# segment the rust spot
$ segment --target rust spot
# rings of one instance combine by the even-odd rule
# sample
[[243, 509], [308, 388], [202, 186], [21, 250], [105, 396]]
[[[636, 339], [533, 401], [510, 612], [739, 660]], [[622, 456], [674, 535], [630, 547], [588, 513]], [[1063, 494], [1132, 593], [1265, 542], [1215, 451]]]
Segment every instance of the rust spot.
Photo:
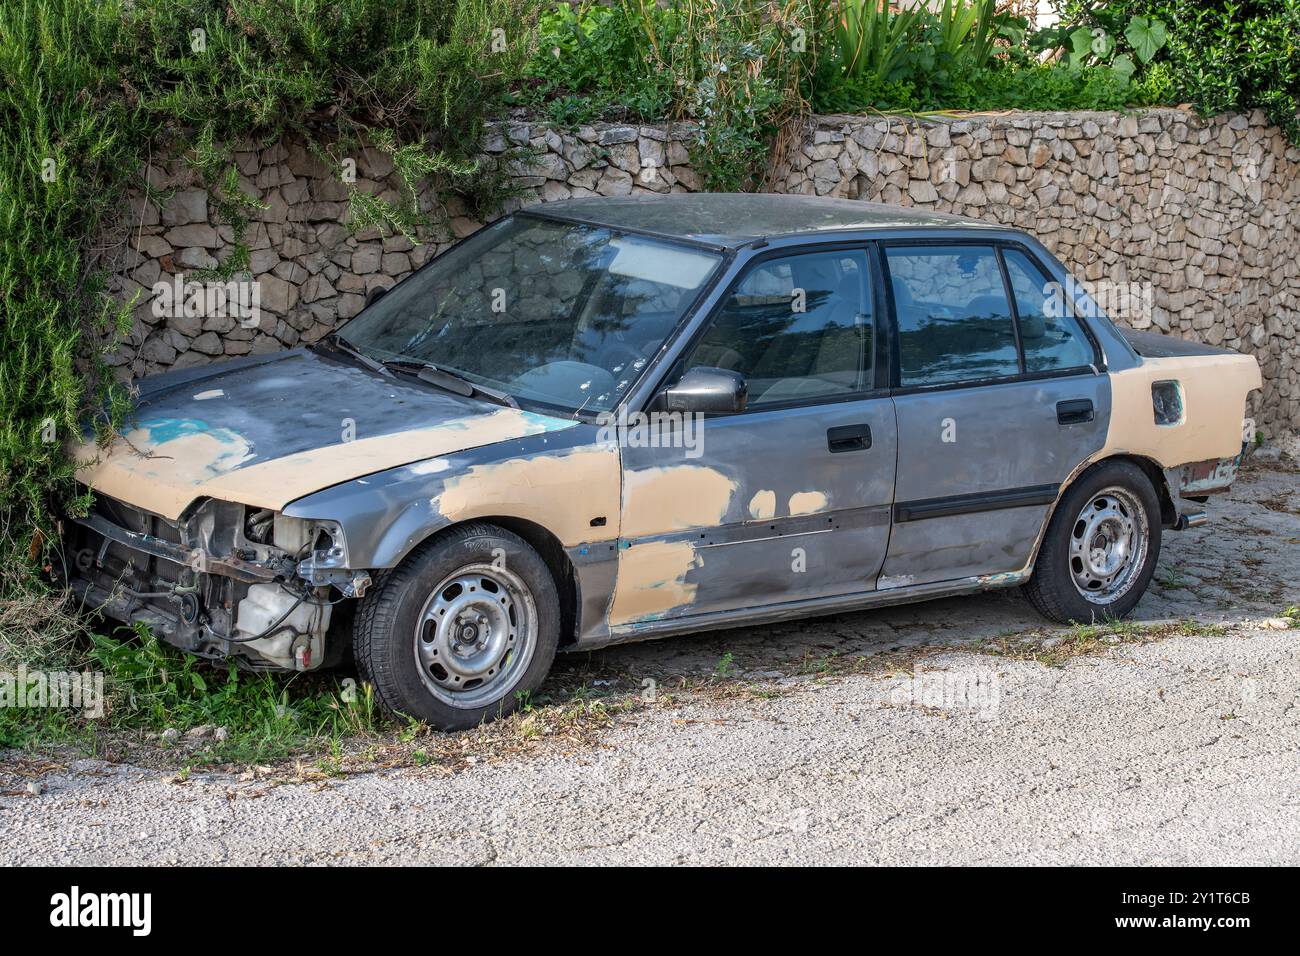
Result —
[[1226, 492], [1237, 477], [1239, 458], [1216, 458], [1186, 464], [1180, 467], [1179, 494], [1184, 495], [1200, 496]]

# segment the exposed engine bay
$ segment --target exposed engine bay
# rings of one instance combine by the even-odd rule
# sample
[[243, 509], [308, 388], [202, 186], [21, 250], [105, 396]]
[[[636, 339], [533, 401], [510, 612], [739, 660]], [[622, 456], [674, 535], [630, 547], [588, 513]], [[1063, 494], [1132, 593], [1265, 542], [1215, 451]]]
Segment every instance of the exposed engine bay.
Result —
[[89, 516], [68, 519], [65, 535], [69, 585], [87, 605], [123, 623], [146, 622], [161, 640], [211, 660], [229, 659], [246, 669], [308, 671], [337, 661], [346, 645], [346, 622], [352, 598], [360, 597], [371, 583], [368, 573], [346, 570], [346, 545], [338, 525], [289, 517], [273, 511], [205, 498], [174, 522], [101, 495]]

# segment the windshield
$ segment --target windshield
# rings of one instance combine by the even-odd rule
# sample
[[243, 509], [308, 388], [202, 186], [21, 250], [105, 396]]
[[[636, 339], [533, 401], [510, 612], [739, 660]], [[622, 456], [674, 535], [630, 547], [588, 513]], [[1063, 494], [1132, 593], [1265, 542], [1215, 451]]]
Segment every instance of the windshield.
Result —
[[700, 248], [579, 224], [518, 215], [486, 228], [400, 284], [342, 329], [344, 340], [378, 361], [404, 359], [426, 363], [507, 394], [518, 400], [572, 413], [609, 411], [635, 382], [717, 268], [721, 257]]

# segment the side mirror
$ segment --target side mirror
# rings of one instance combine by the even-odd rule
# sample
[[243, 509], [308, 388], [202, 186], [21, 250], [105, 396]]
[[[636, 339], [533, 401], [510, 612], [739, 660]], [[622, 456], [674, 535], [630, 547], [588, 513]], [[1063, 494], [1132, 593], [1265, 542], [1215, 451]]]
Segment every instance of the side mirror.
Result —
[[384, 296], [389, 290], [389, 288], [383, 287], [376, 287], [367, 294], [365, 301], [366, 308], [372, 305]]
[[733, 413], [743, 411], [746, 407], [748, 395], [747, 384], [743, 376], [736, 372], [713, 367], [700, 366], [687, 370], [676, 383], [664, 389], [660, 394], [660, 403], [664, 410], [672, 412], [703, 413]]

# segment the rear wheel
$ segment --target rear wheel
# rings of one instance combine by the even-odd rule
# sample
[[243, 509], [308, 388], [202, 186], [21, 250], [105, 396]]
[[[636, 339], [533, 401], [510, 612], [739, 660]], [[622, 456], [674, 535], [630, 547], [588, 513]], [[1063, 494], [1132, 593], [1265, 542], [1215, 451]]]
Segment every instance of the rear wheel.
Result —
[[1058, 504], [1043, 541], [1033, 575], [1025, 590], [1034, 606], [1048, 618], [1061, 623], [1094, 621], [1123, 617], [1131, 611], [1143, 595], [1154, 572], [1161, 544], [1161, 511], [1156, 493], [1145, 473], [1127, 461], [1107, 461], [1090, 468], [1069, 488]]
[[364, 598], [358, 610], [354, 633], [354, 651], [362, 676], [373, 683], [378, 701], [391, 711], [414, 717], [443, 730], [463, 729], [513, 712], [522, 696], [539, 687], [555, 656], [559, 631], [559, 600], [550, 572], [542, 558], [518, 536], [492, 525], [474, 524], [455, 529], [421, 546]]

